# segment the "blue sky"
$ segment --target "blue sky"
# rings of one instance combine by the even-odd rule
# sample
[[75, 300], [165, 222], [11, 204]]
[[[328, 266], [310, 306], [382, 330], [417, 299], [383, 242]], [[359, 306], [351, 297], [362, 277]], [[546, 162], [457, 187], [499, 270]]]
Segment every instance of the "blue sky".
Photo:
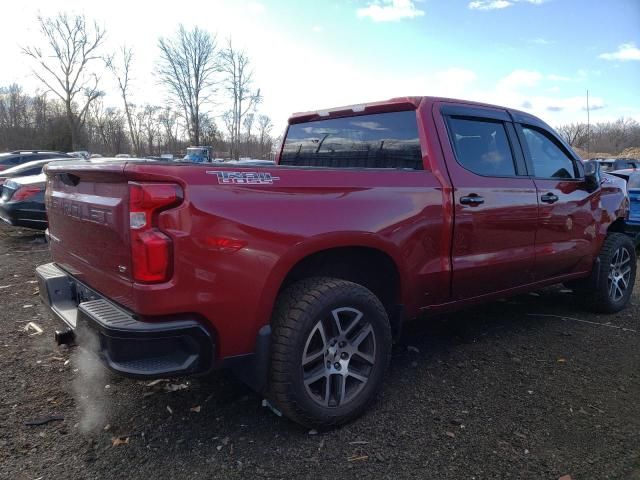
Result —
[[[34, 18], [38, 12], [48, 15], [64, 9], [96, 19], [108, 29], [108, 48], [115, 48], [125, 42], [135, 50], [135, 102], [162, 104], [167, 97], [152, 73], [157, 56], [157, 37], [173, 33], [181, 21], [187, 27], [195, 25], [217, 32], [220, 42], [229, 34], [249, 55], [254, 63], [256, 86], [260, 87], [265, 99], [259, 110], [274, 117], [277, 131], [283, 128], [289, 113], [406, 95], [441, 95], [485, 101], [528, 110], [552, 124], [586, 120], [586, 89], [590, 91], [593, 121], [614, 119], [623, 116], [640, 119], [640, 0], [581, 1], [577, 0], [235, 0], [133, 2], [129, 1], [89, 2], [82, 0], [49, 0], [20, 5], [15, 2], [3, 6], [3, 27], [0, 31], [2, 64], [15, 67], [0, 71], [0, 84], [17, 81], [33, 91], [40, 86], [31, 78], [29, 65], [19, 53], [19, 47], [37, 34]], [[119, 103], [112, 82], [105, 76], [106, 103]], [[212, 111], [217, 114], [220, 107], [212, 106]]]

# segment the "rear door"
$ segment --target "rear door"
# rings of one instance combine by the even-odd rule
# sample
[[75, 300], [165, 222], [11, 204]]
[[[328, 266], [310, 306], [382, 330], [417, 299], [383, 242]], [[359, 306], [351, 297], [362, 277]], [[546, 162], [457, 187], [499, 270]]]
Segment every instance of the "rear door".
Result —
[[454, 299], [470, 298], [507, 289], [532, 282], [534, 277], [534, 254], [538, 204], [535, 185], [527, 175], [524, 161], [509, 114], [505, 110], [489, 108], [470, 107], [453, 104], [443, 104], [441, 110], [449, 135], [449, 144], [443, 144], [449, 173], [454, 188], [455, 218], [452, 251], [452, 291]]
[[591, 193], [587, 191], [582, 164], [551, 130], [540, 124], [517, 123], [516, 127], [520, 137], [528, 167], [533, 175], [539, 201], [539, 219], [536, 236], [536, 280], [545, 280], [571, 273], [590, 271], [593, 252], [592, 243], [596, 237], [597, 225], [594, 214], [598, 209], [599, 191]]

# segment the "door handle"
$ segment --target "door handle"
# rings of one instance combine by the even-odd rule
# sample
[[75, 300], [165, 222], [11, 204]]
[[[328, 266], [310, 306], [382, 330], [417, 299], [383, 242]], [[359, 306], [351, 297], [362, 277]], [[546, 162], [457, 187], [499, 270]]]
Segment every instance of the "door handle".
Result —
[[484, 203], [484, 198], [476, 194], [470, 194], [469, 196], [465, 196], [460, 198], [460, 203], [463, 205], [477, 206]]
[[545, 203], [553, 204], [559, 200], [558, 196], [552, 193], [548, 193], [546, 194], [541, 196], [540, 200]]

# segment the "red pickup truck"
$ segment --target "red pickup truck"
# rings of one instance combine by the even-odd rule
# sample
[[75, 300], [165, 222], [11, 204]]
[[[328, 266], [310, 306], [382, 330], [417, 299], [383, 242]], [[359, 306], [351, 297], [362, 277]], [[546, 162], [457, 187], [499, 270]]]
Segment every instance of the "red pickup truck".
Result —
[[207, 373], [216, 368], [230, 368], [290, 418], [307, 426], [339, 425], [361, 414], [382, 386], [394, 336], [406, 321], [563, 282], [601, 312], [615, 312], [627, 306], [635, 281], [636, 253], [631, 239], [623, 234], [629, 207], [623, 180], [600, 173], [595, 162], [585, 165], [549, 126], [527, 113], [490, 105], [428, 97], [406, 97], [382, 102], [292, 115], [275, 166], [122, 161], [99, 164], [50, 164], [46, 169], [50, 249], [54, 262], [36, 268], [43, 300], [68, 327], [56, 335], [62, 344], [91, 332], [98, 338], [98, 353], [113, 371], [144, 378]]

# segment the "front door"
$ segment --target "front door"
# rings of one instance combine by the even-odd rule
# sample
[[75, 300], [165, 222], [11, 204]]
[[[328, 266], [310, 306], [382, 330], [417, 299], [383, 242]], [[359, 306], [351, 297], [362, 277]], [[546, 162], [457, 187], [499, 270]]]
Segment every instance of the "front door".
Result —
[[591, 193], [587, 190], [582, 167], [553, 133], [540, 126], [522, 124], [517, 127], [522, 142], [529, 168], [533, 174], [539, 200], [539, 218], [536, 236], [536, 259], [535, 276], [536, 280], [546, 280], [572, 273], [587, 272], [591, 269], [593, 258], [592, 242], [596, 239], [598, 220], [593, 214], [599, 212], [599, 190]]

